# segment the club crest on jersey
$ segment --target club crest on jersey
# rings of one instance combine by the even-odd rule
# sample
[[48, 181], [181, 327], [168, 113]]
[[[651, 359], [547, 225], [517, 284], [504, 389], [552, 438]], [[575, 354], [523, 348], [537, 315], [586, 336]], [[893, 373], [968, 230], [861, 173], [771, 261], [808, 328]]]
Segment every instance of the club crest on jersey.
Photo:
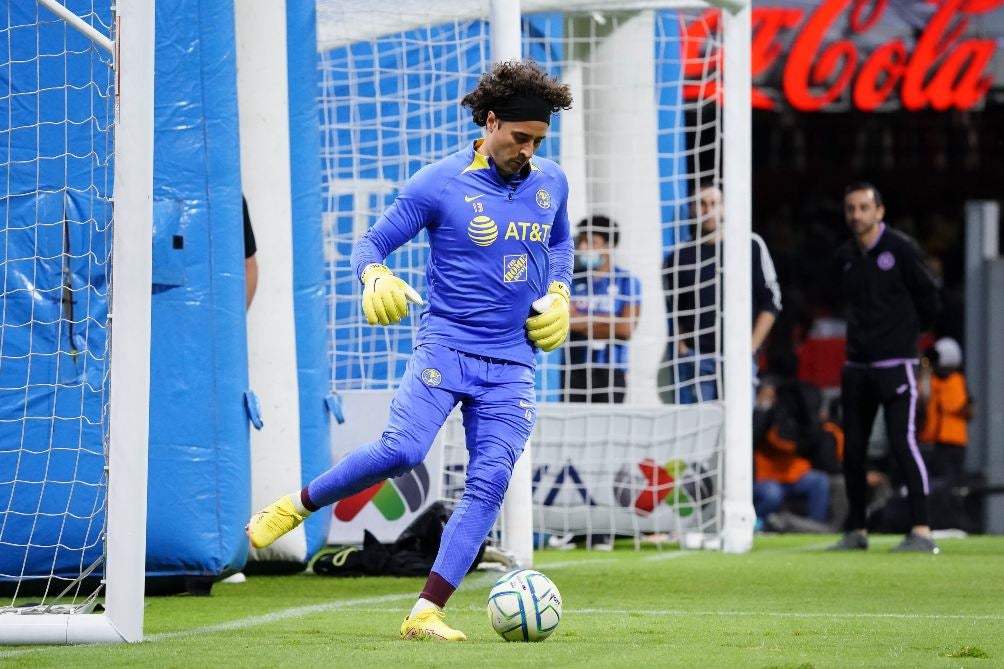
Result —
[[539, 189], [536, 193], [536, 201], [537, 205], [543, 209], [548, 209], [550, 206], [551, 197], [547, 191], [543, 189]]
[[499, 234], [498, 228], [494, 220], [490, 217], [486, 215], [478, 215], [471, 220], [468, 227], [468, 237], [476, 244], [483, 247], [490, 246], [497, 238]]
[[895, 266], [895, 257], [890, 251], [884, 251], [877, 257], [877, 264], [880, 269], [884, 271], [887, 271], [891, 269]]
[[442, 381], [442, 375], [436, 368], [425, 368], [420, 376], [425, 384], [432, 387], [439, 386]]
[[519, 254], [517, 255], [506, 255], [503, 257], [504, 265], [504, 273], [503, 278], [505, 283], [518, 282], [527, 282], [528, 259], [526, 254]]

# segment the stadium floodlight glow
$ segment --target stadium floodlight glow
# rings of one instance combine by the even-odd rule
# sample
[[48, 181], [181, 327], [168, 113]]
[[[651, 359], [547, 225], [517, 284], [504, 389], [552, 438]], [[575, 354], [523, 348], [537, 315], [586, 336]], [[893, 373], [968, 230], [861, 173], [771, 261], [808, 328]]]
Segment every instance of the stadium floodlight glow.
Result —
[[[39, 0], [52, 14], [27, 3], [14, 3], [7, 13], [9, 99], [28, 116], [12, 113], [9, 133], [23, 140], [5, 158], [8, 191], [3, 195], [7, 254], [0, 265], [4, 275], [4, 335], [0, 342], [0, 385], [5, 411], [0, 420], [0, 585], [14, 597], [0, 604], [0, 644], [65, 644], [142, 641], [143, 635], [149, 377], [153, 140], [154, 1], [118, 0], [79, 18], [52, 0]], [[24, 291], [16, 281], [26, 270], [33, 284]]]
[[[347, 250], [391, 202], [403, 183], [421, 167], [447, 156], [481, 135], [458, 102], [495, 60], [515, 55], [532, 59], [573, 88], [574, 108], [557, 114], [538, 153], [561, 164], [570, 182], [568, 209], [572, 225], [596, 212], [618, 220], [622, 238], [614, 259], [641, 282], [641, 315], [627, 346], [626, 403], [578, 405], [559, 401], [561, 376], [574, 370], [556, 353], [542, 355], [538, 363], [539, 395], [529, 475], [514, 475], [503, 512], [505, 547], [520, 555], [531, 551], [523, 543], [534, 534], [622, 534], [640, 539], [644, 531], [696, 537], [696, 545], [738, 552], [751, 548], [753, 527], [750, 429], [750, 336], [742, 327], [726, 332], [719, 317], [713, 333], [720, 346], [703, 380], [717, 384], [720, 399], [692, 405], [675, 404], [683, 381], [673, 376], [681, 360], [663, 357], [682, 337], [667, 333], [681, 289], [663, 286], [662, 258], [677, 245], [693, 238], [696, 182], [716, 178], [725, 190], [725, 252], [729, 260], [715, 279], [727, 319], [738, 324], [748, 318], [750, 208], [749, 3], [600, 0], [524, 0], [520, 2], [401, 0], [390, 6], [370, 0], [318, 0], [317, 9], [322, 85], [321, 101], [332, 391], [371, 398], [395, 388], [417, 332], [416, 316], [388, 328], [368, 328], [359, 309], [359, 282], [347, 268]], [[454, 500], [462, 489], [468, 451], [457, 412], [441, 431], [443, 497]], [[393, 270], [424, 294], [428, 242], [421, 236], [387, 258]], [[517, 8], [521, 31], [497, 24]], [[708, 21], [709, 11], [735, 11], [720, 21]], [[524, 500], [523, 509], [510, 516], [513, 497]], [[515, 53], [508, 40], [522, 35]], [[611, 337], [597, 346], [622, 344]]]

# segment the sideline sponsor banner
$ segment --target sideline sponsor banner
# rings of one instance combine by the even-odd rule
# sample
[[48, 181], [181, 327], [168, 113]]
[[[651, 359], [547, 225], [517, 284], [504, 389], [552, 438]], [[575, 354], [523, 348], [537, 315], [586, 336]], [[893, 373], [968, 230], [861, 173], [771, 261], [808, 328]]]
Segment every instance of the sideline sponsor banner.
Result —
[[[398, 477], [380, 482], [353, 496], [335, 503], [329, 508], [332, 515], [328, 538], [328, 544], [358, 544], [362, 542], [364, 530], [369, 530], [379, 541], [387, 543], [395, 541], [404, 529], [433, 502], [439, 499], [439, 484], [442, 467], [442, 439], [438, 437], [424, 463], [411, 471]], [[388, 421], [390, 401], [394, 391], [355, 391], [342, 393], [345, 424], [331, 426], [333, 462], [337, 462], [356, 447], [379, 438]]]
[[[723, 409], [719, 403], [628, 408], [624, 405], [567, 405], [539, 404], [536, 425], [532, 436], [534, 531], [552, 533], [683, 531], [715, 531], [718, 525], [723, 462], [722, 435]], [[443, 430], [445, 469], [444, 498], [460, 499], [466, 456], [462, 424], [452, 417]]]
[[[587, 405], [541, 404], [537, 406], [537, 420], [533, 434], [533, 525], [536, 532], [552, 533], [686, 531], [714, 532], [718, 529], [723, 465], [723, 406], [714, 402], [697, 405], [667, 405], [634, 408], [623, 405]], [[460, 411], [452, 412], [424, 463], [409, 473], [380, 483], [333, 505], [329, 544], [361, 543], [364, 529], [371, 531], [381, 542], [392, 542], [433, 500], [460, 500], [468, 455]], [[346, 424], [333, 427], [332, 450], [335, 462], [359, 444], [378, 438], [387, 418], [392, 391], [357, 391], [343, 394]]]

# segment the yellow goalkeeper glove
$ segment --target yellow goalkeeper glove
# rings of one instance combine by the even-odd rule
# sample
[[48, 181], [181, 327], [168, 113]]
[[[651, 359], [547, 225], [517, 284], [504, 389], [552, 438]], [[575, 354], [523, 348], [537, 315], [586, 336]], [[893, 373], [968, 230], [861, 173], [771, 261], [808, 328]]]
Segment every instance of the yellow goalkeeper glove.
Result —
[[569, 306], [570, 300], [568, 287], [564, 283], [554, 280], [549, 286], [547, 295], [533, 302], [532, 307], [538, 314], [527, 319], [526, 324], [529, 339], [543, 351], [552, 351], [563, 343], [567, 336], [569, 329]]
[[385, 265], [373, 263], [365, 267], [361, 278], [364, 285], [362, 300], [363, 308], [367, 321], [371, 325], [387, 325], [400, 322], [407, 314], [409, 301], [419, 305], [425, 304], [419, 294], [408, 284], [397, 276]]

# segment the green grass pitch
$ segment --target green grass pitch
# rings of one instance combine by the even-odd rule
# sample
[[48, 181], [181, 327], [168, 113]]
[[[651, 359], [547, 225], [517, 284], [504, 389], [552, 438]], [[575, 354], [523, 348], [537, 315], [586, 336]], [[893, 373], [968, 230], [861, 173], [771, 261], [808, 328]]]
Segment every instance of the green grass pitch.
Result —
[[830, 667], [1004, 667], [1004, 538], [977, 537], [941, 541], [941, 555], [892, 554], [887, 551], [900, 537], [874, 537], [868, 553], [834, 554], [823, 551], [833, 536], [758, 537], [754, 551], [741, 555], [645, 548], [636, 552], [625, 541], [613, 553], [544, 551], [537, 554], [535, 567], [553, 578], [565, 600], [562, 623], [551, 638], [540, 644], [504, 643], [486, 621], [485, 602], [496, 573], [472, 573], [450, 603], [447, 620], [468, 634], [467, 643], [404, 642], [397, 638], [398, 628], [424, 580], [391, 578], [337, 579], [312, 576], [251, 577], [242, 585], [216, 584], [211, 597], [178, 596], [146, 599], [146, 642], [134, 645], [70, 647], [0, 647], [1, 667], [294, 667], [298, 669], [420, 667], [729, 667], [808, 669]]

